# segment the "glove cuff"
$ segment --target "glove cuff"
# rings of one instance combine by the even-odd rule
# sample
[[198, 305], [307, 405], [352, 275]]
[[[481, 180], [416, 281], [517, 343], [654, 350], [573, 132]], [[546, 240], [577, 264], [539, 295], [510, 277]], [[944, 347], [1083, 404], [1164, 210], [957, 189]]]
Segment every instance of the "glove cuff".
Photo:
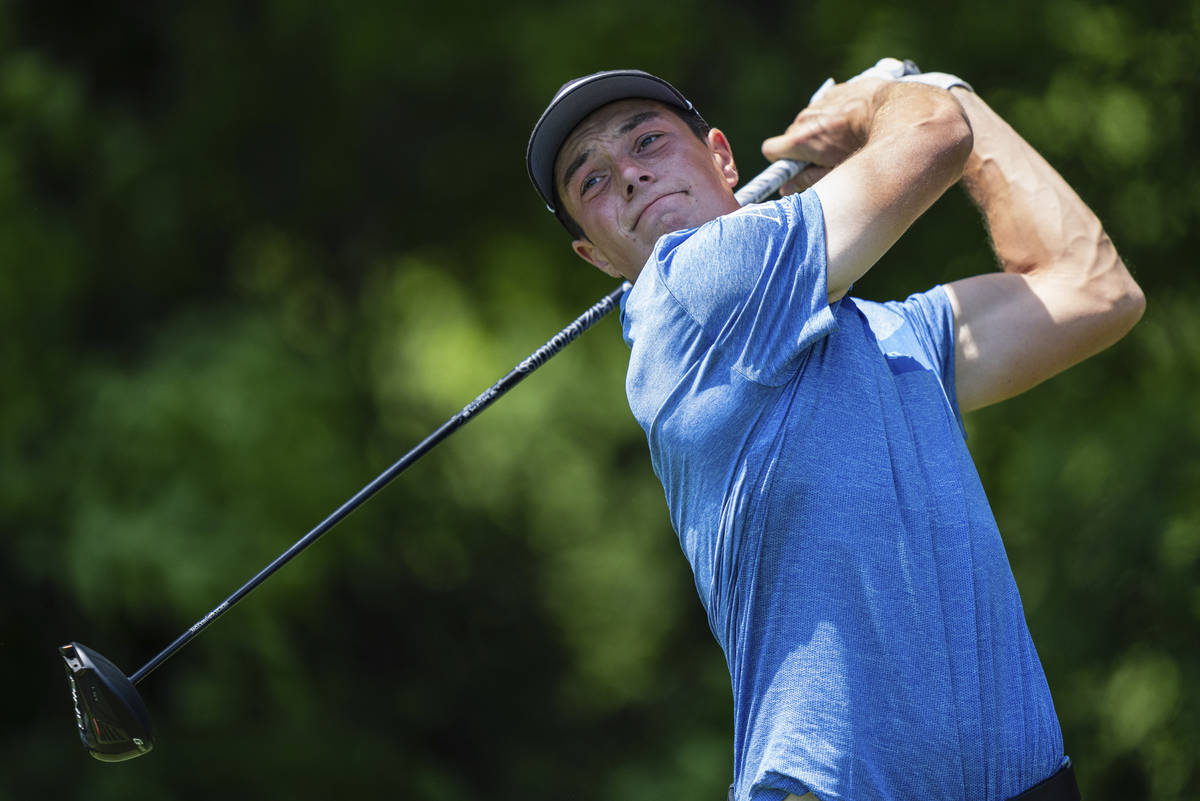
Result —
[[929, 72], [924, 73], [904, 75], [896, 80], [922, 83], [942, 88], [948, 90], [954, 87], [962, 87], [973, 93], [973, 88], [964, 80], [951, 74], [940, 72]]

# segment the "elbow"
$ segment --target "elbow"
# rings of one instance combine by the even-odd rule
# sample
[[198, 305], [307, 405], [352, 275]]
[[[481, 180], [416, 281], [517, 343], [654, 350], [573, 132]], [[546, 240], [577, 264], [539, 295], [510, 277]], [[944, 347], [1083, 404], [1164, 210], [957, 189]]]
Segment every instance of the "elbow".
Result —
[[1124, 329], [1123, 334], [1128, 332], [1140, 321], [1144, 314], [1146, 306], [1146, 299], [1143, 290], [1126, 271], [1127, 280], [1125, 289], [1116, 304], [1116, 310], [1121, 320]]
[[1108, 252], [1111, 266], [1107, 273], [1110, 278], [1108, 294], [1110, 301], [1111, 314], [1120, 328], [1121, 337], [1135, 326], [1145, 313], [1146, 298], [1142, 289], [1135, 280], [1106, 232], [1101, 229], [1100, 235], [1102, 252]]
[[1114, 340], [1124, 337], [1143, 317], [1146, 306], [1145, 294], [1119, 257], [1115, 257], [1113, 268], [1108, 272], [1109, 280], [1103, 283], [1105, 287], [1100, 300]]

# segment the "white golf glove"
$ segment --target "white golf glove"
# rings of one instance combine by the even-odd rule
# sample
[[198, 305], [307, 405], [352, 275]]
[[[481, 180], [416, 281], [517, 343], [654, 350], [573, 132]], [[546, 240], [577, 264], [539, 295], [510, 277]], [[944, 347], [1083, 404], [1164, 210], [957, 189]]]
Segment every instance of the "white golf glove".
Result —
[[948, 90], [956, 86], [962, 87], [973, 92], [973, 88], [964, 80], [952, 74], [941, 72], [921, 72], [919, 67], [912, 61], [907, 59], [884, 58], [847, 82], [852, 82], [860, 78], [870, 77], [928, 84]]
[[964, 80], [952, 74], [941, 72], [920, 72], [918, 67], [911, 60], [904, 63], [912, 67], [912, 71], [901, 76], [898, 81], [917, 82], [939, 87], [948, 90], [954, 87], [961, 87], [973, 93], [973, 88]]

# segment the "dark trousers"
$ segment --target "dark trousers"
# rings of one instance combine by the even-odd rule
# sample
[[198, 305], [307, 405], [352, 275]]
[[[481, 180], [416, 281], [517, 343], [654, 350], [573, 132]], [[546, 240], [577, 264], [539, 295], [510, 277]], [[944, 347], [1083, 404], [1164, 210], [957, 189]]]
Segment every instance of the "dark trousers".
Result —
[[[1009, 801], [1082, 801], [1071, 762], [1068, 758], [1062, 768], [1049, 778], [1011, 799]], [[733, 785], [728, 790], [727, 801], [735, 801], [733, 794]]]

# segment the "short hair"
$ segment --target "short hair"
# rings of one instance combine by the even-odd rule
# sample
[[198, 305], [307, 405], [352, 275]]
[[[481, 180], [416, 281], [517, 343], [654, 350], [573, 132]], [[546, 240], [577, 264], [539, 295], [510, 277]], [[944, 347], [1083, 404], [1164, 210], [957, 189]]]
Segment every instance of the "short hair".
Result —
[[[664, 104], [669, 110], [686, 123], [689, 129], [702, 141], [706, 142], [711, 126], [695, 111], [668, 104]], [[589, 239], [580, 226], [566, 210], [559, 194], [557, 182], [552, 186], [555, 215], [571, 235], [573, 239]]]

